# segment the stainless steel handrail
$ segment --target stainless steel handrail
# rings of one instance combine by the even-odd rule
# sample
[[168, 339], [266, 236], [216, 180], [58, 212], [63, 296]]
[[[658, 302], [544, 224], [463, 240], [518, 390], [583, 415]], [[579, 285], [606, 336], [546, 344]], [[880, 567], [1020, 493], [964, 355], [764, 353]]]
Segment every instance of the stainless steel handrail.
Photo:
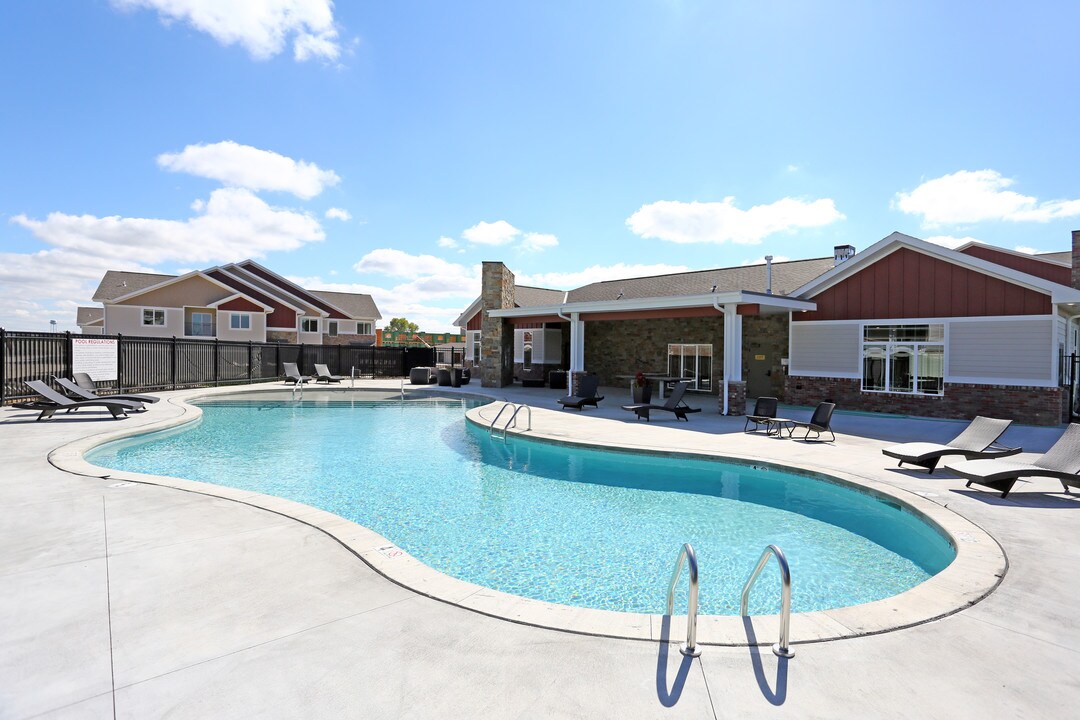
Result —
[[509, 402], [505, 402], [489, 426], [489, 437], [492, 436], [496, 423], [503, 413], [508, 407], [512, 408], [515, 407], [513, 403]]
[[689, 567], [689, 590], [687, 610], [687, 638], [685, 643], [680, 646], [680, 651], [684, 656], [697, 657], [702, 653], [696, 645], [696, 630], [698, 606], [698, 566], [694, 549], [689, 543], [685, 543], [680, 552], [672, 574], [667, 597], [667, 615], [671, 617], [674, 607], [674, 592], [685, 560]]
[[531, 430], [531, 407], [525, 404], [505, 403], [489, 427], [489, 437], [492, 437], [496, 429], [496, 424], [499, 418], [507, 407], [515, 408], [507, 423], [501, 428], [502, 432], [501, 438], [505, 440], [509, 427], [517, 427], [516, 422], [516, 418], [523, 408], [527, 410], [528, 422], [527, 430]]
[[775, 556], [780, 570], [781, 578], [781, 619], [778, 643], [772, 646], [773, 653], [780, 657], [791, 658], [794, 654], [789, 645], [791, 594], [791, 576], [789, 566], [783, 551], [775, 545], [770, 544], [763, 552], [757, 564], [745, 583], [742, 593], [740, 614], [744, 617], [748, 615], [748, 603], [750, 590], [767, 563], [770, 555]]

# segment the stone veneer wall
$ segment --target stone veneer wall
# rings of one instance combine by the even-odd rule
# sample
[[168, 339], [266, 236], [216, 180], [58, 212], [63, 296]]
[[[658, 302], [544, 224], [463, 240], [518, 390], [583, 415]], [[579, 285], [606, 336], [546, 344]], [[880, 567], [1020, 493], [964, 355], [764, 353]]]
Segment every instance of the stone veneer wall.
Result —
[[327, 345], [348, 345], [354, 343], [361, 343], [374, 345], [376, 341], [376, 335], [340, 334], [333, 336], [323, 332], [322, 339], [322, 344]]
[[787, 377], [786, 402], [798, 405], [815, 405], [821, 401], [835, 402], [840, 410], [853, 409], [929, 417], [956, 419], [969, 419], [977, 415], [1009, 419], [1023, 423], [1039, 425], [1056, 425], [1061, 422], [1062, 408], [1062, 389], [1057, 387], [1033, 387], [945, 383], [944, 396], [927, 396], [896, 393], [862, 393], [860, 379], [807, 377]]
[[1080, 230], [1073, 230], [1071, 234], [1072, 246], [1072, 252], [1071, 256], [1072, 264], [1072, 286], [1077, 289], [1080, 289]]
[[274, 331], [268, 330], [266, 333], [266, 340], [270, 342], [297, 343], [297, 331]]
[[482, 278], [481, 299], [482, 303], [481, 348], [481, 386], [486, 387], [503, 387], [513, 382], [513, 357], [514, 329], [511, 323], [501, 318], [490, 317], [488, 310], [513, 308], [515, 304], [514, 274], [503, 263], [485, 261], [482, 266]]
[[770, 374], [771, 395], [781, 400], [785, 399], [785, 372], [780, 359], [788, 357], [789, 345], [789, 314], [784, 313], [743, 317], [743, 379], [748, 380], [749, 370], [756, 354], [764, 354], [768, 358]]

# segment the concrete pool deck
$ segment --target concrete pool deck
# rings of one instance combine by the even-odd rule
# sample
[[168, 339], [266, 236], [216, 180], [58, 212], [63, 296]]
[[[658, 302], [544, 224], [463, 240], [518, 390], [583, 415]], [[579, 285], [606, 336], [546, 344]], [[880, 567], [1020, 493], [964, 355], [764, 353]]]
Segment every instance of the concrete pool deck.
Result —
[[[1073, 572], [1080, 550], [1074, 546], [1080, 503], [1048, 479], [1019, 484], [1006, 501], [989, 492], [968, 489], [944, 472], [899, 471], [879, 451], [889, 441], [952, 437], [959, 423], [838, 414], [838, 443], [818, 445], [741, 434], [743, 420], [705, 412], [684, 423], [656, 419], [649, 425], [618, 409], [622, 400], [611, 393], [598, 410], [535, 413], [534, 427], [544, 422], [690, 447], [719, 443], [730, 452], [860, 475], [949, 508], [990, 532], [1008, 554], [1009, 569], [998, 589], [974, 606], [937, 621], [885, 634], [803, 645], [793, 630], [796, 658], [780, 661], [767, 648], [709, 647], [691, 662], [671, 644], [590, 637], [506, 622], [421, 596], [381, 577], [339, 542], [303, 521], [237, 501], [179, 489], [68, 474], [46, 460], [51, 450], [86, 436], [153, 423], [183, 411], [167, 401], [125, 421], [99, 420], [99, 413], [60, 415], [48, 423], [32, 423], [33, 413], [5, 409], [0, 415], [0, 441], [7, 467], [0, 481], [0, 717], [569, 717], [1055, 717], [1080, 698], [1080, 683], [1073, 672], [1080, 650], [1080, 630], [1072, 612], [1080, 583]], [[1051, 444], [1061, 429], [1016, 427], [1003, 439], [1039, 453]], [[558, 391], [503, 388], [491, 395], [552, 409]], [[365, 381], [362, 386], [398, 392], [399, 385]], [[773, 642], [755, 623], [747, 632]]]

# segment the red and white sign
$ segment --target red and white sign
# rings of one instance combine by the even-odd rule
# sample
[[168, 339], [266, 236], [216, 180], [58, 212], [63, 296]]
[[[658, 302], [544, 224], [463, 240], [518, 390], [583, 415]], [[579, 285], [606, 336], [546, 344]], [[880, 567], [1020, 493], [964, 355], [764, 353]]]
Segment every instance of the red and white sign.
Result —
[[85, 372], [96, 382], [118, 380], [118, 340], [113, 338], [72, 337], [72, 372]]

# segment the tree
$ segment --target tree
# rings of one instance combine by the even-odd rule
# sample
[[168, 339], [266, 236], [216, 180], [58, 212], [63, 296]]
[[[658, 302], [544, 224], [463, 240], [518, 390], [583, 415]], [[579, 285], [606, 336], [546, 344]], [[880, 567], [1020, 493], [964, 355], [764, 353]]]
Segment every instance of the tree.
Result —
[[419, 325], [409, 321], [405, 317], [391, 318], [385, 330], [392, 333], [408, 333], [410, 336], [419, 330]]

